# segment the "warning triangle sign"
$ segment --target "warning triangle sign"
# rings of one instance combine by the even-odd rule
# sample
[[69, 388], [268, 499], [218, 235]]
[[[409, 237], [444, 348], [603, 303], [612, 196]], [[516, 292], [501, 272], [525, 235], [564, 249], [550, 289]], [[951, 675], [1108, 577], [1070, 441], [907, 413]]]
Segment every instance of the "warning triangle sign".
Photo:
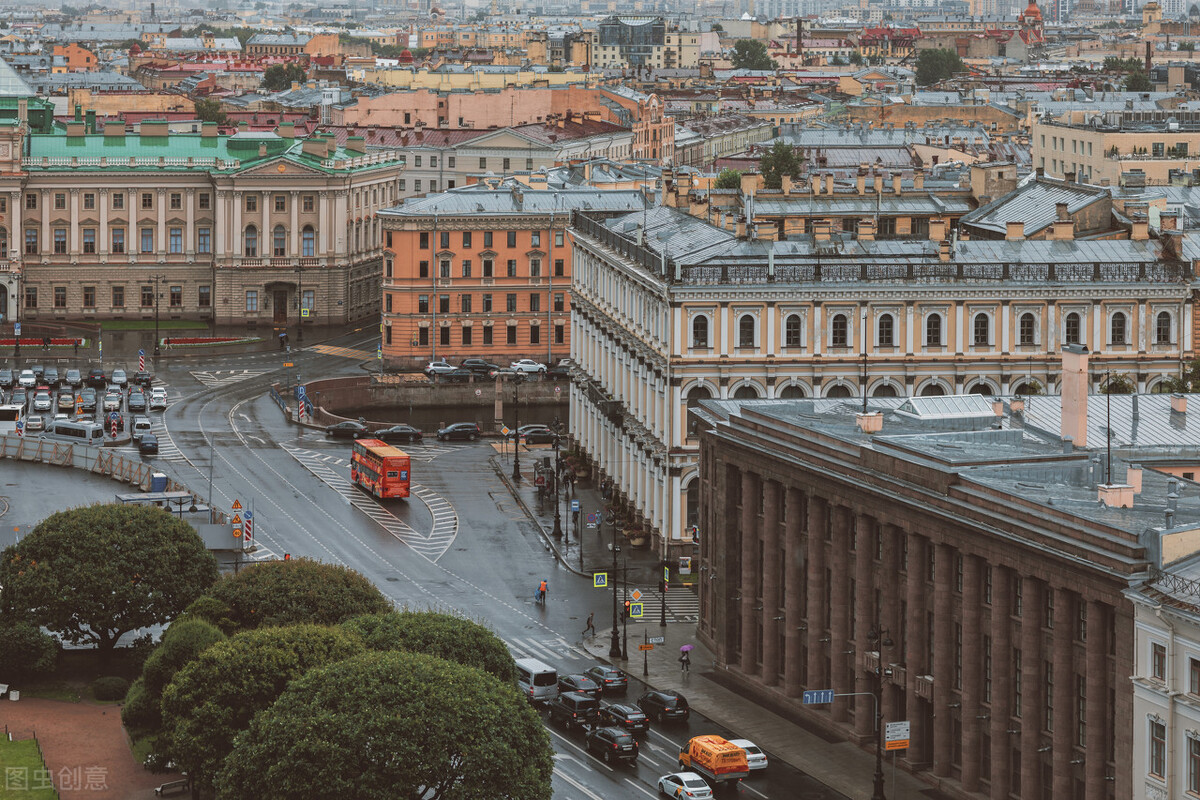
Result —
[[232, 521], [232, 525], [236, 526], [242, 524], [242, 519], [240, 515], [234, 514]]
[[239, 500], [235, 499], [232, 506], [232, 510], [236, 511], [240, 511], [243, 507]]

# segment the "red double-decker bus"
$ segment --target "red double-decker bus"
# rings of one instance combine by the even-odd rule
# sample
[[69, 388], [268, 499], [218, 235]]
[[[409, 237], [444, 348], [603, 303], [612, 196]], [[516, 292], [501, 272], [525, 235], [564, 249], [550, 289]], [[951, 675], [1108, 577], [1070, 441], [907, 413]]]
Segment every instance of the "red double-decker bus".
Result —
[[354, 442], [351, 467], [351, 481], [364, 488], [380, 499], [407, 498], [410, 494], [410, 457], [402, 451], [380, 440], [374, 439], [361, 439]]

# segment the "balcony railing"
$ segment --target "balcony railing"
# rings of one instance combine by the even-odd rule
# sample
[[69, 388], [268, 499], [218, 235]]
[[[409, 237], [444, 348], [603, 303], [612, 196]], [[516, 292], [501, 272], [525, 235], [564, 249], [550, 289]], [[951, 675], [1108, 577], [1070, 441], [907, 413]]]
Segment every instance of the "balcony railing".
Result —
[[240, 167], [240, 160], [235, 159], [231, 160], [212, 157], [140, 157], [112, 158], [105, 156], [42, 156], [22, 158], [22, 165], [26, 168], [73, 168], [78, 167], [93, 168], [148, 167], [171, 168], [195, 168], [236, 169]]

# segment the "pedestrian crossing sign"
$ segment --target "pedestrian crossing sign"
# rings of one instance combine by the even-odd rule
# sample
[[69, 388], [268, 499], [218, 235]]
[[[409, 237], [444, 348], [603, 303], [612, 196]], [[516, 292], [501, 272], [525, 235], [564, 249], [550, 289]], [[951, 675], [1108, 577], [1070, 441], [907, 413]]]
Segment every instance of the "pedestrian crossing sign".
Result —
[[607, 588], [607, 572], [598, 572], [593, 574], [593, 588]]
[[630, 608], [629, 615], [632, 618], [643, 618], [644, 604], [639, 602], [630, 603], [629, 610]]

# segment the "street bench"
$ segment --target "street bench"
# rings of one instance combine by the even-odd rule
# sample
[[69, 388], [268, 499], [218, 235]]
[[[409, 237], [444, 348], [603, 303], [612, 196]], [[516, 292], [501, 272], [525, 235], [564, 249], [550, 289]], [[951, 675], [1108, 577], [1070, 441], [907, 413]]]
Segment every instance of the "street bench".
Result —
[[181, 779], [179, 780], [171, 781], [158, 786], [154, 791], [155, 795], [162, 796], [170, 796], [189, 793], [189, 783], [188, 779]]

